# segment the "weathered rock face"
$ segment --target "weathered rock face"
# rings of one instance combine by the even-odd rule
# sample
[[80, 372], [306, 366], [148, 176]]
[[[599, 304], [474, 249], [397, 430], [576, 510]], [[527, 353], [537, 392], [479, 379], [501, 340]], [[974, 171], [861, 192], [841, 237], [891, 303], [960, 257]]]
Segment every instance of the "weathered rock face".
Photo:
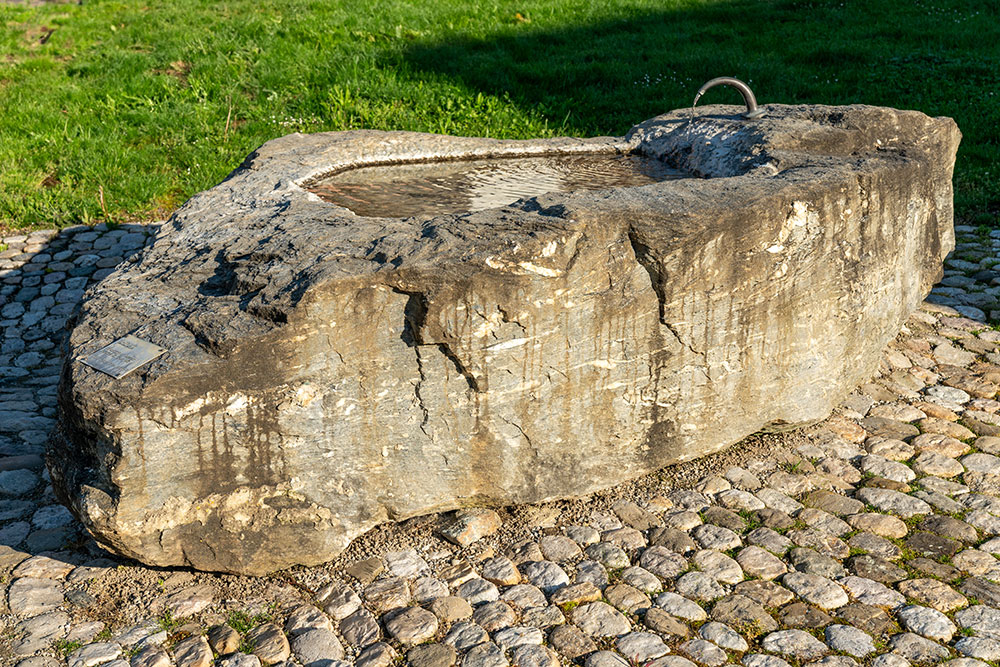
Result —
[[[874, 369], [880, 351], [940, 275], [942, 258], [953, 248], [951, 174], [960, 134], [952, 120], [881, 108], [768, 106], [764, 119], [742, 121], [727, 106], [672, 113], [637, 126], [623, 139], [499, 141], [401, 133], [355, 132], [288, 136], [265, 144], [222, 184], [189, 200], [136, 263], [124, 266], [87, 295], [72, 333], [60, 393], [60, 426], [51, 443], [49, 462], [55, 488], [102, 544], [149, 564], [252, 573], [329, 560], [356, 536], [381, 522], [473, 504], [525, 503], [585, 494], [675, 462], [714, 452], [759, 429], [817, 421]], [[377, 161], [574, 150], [638, 150], [703, 176], [620, 190], [544, 195], [500, 209], [424, 220], [364, 218], [319, 200], [300, 185], [335, 167]], [[166, 355], [119, 381], [81, 364], [77, 359], [129, 333], [167, 347]]]

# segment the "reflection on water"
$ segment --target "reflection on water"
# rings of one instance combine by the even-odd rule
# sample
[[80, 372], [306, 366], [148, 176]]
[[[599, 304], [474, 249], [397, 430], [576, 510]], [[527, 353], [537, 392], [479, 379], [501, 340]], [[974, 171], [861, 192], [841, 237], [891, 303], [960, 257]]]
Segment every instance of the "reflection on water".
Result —
[[685, 173], [669, 167], [660, 160], [639, 155], [626, 155], [606, 153], [497, 158], [374, 166], [349, 169], [322, 179], [307, 188], [324, 200], [349, 209], [361, 216], [401, 218], [415, 216], [424, 217], [480, 210], [504, 206], [520, 199], [547, 193], [603, 189], [643, 185], [659, 181], [687, 177]]

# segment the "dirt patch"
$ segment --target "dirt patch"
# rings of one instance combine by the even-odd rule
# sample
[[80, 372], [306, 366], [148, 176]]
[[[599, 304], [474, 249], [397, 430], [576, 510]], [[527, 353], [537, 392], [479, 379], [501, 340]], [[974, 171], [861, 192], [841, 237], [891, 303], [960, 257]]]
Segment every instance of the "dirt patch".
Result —
[[23, 38], [30, 48], [36, 48], [47, 43], [56, 30], [56, 28], [47, 26], [35, 26], [23, 24], [20, 27], [24, 29]]
[[169, 76], [178, 80], [183, 85], [187, 86], [187, 77], [191, 69], [191, 65], [183, 60], [177, 60], [170, 63], [166, 68], [156, 69], [152, 70], [156, 74]]
[[180, 568], [156, 568], [129, 563], [123, 563], [106, 574], [81, 586], [84, 590], [95, 598], [97, 602], [85, 610], [84, 615], [91, 619], [103, 622], [114, 630], [129, 626], [149, 618], [151, 614], [162, 615], [162, 601], [166, 596], [188, 587], [200, 584], [209, 585], [216, 593], [216, 601], [211, 608], [223, 610], [252, 608], [256, 606], [282, 607], [285, 602], [304, 599], [303, 591], [281, 574], [263, 577], [249, 577], [211, 573], [203, 573]]

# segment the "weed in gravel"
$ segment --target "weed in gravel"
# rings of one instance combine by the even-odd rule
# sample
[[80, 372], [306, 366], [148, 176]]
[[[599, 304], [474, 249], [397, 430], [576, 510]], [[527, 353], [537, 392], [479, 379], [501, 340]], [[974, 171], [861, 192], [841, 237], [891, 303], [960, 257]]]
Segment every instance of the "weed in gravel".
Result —
[[762, 525], [757, 515], [752, 511], [743, 509], [739, 511], [739, 515], [743, 519], [746, 526], [746, 530], [750, 531], [754, 530]]
[[56, 652], [65, 658], [78, 649], [82, 647], [82, 642], [78, 641], [70, 641], [63, 639], [58, 639], [53, 645]]
[[169, 635], [182, 625], [182, 620], [174, 618], [172, 613], [170, 610], [166, 610], [156, 621], [159, 628], [164, 631]]
[[270, 614], [247, 614], [246, 612], [236, 610], [229, 613], [227, 620], [227, 624], [242, 635], [243, 635], [259, 625], [273, 620]]
[[577, 601], [569, 601], [558, 606], [567, 617], [580, 603]]

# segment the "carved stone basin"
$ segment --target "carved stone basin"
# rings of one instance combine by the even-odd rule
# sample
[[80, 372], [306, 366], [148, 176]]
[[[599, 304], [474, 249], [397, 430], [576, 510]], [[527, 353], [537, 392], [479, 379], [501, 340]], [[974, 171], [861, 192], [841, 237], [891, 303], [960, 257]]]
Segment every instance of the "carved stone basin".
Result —
[[[381, 522], [471, 505], [525, 503], [583, 495], [676, 462], [717, 451], [755, 431], [818, 421], [875, 369], [880, 352], [941, 274], [942, 259], [953, 247], [951, 175], [960, 134], [952, 120], [885, 108], [768, 105], [763, 118], [743, 120], [731, 106], [670, 113], [636, 126], [623, 138], [508, 141], [366, 131], [286, 136], [263, 145], [222, 183], [185, 203], [136, 263], [126, 264], [87, 293], [70, 338], [60, 391], [60, 423], [48, 453], [53, 482], [61, 497], [103, 545], [147, 563], [256, 574], [331, 559], [356, 536]], [[394, 199], [372, 195], [372, 183], [445, 183], [457, 162], [540, 158], [560, 165], [581, 157], [654, 160], [676, 179], [552, 191], [485, 207], [472, 204], [473, 186], [451, 186], [466, 199], [410, 217], [367, 217], [318, 197], [330, 174], [343, 173], [392, 215]], [[81, 358], [129, 334], [167, 349], [159, 358], [118, 380], [82, 363]]]
[[662, 160], [638, 154], [616, 152], [561, 153], [526, 156], [519, 155], [445, 161], [438, 160], [347, 168], [304, 184], [306, 189], [327, 201], [349, 209], [357, 215], [376, 217], [426, 217], [499, 208], [529, 197], [553, 193], [635, 187], [669, 179], [682, 178], [689, 175], [670, 167]]

